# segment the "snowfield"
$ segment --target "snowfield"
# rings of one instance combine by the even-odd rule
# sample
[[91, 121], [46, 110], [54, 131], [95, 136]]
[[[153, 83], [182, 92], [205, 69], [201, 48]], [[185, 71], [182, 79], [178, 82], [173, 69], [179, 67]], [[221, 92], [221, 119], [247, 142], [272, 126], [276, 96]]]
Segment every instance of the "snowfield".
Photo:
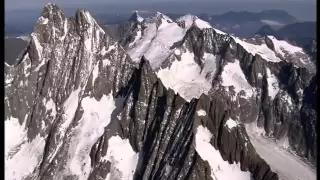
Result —
[[236, 42], [236, 43], [240, 44], [243, 48], [254, 56], [256, 55], [260, 55], [264, 60], [272, 62], [280, 62], [281, 60], [280, 58], [276, 56], [275, 52], [268, 48], [266, 44], [256, 45], [240, 40], [238, 37], [232, 37]]
[[122, 180], [132, 180], [138, 161], [139, 157], [139, 153], [136, 153], [132, 148], [130, 144], [128, 139], [122, 139], [118, 136], [114, 136], [109, 139], [108, 143], [109, 147], [108, 146], [107, 155], [103, 158], [107, 161], [110, 161], [111, 165], [110, 171], [107, 175], [106, 180], [115, 180], [113, 179]]
[[68, 152], [68, 157], [70, 157], [69, 162], [68, 160], [70, 173], [76, 175], [81, 179], [86, 180], [90, 174], [91, 164], [90, 152], [94, 144], [104, 133], [104, 128], [110, 123], [111, 119], [111, 114], [115, 108], [115, 103], [111, 93], [108, 95], [103, 95], [99, 102], [94, 98], [86, 97], [81, 101], [81, 105], [84, 111], [81, 119], [78, 126], [73, 129], [72, 136]]
[[29, 143], [27, 137], [27, 132], [25, 129], [25, 123], [20, 126], [18, 119], [12, 117], [5, 121], [5, 179], [18, 180], [22, 179], [32, 173], [36, 169], [40, 162], [41, 162], [45, 145], [45, 138], [38, 136]]
[[199, 65], [194, 61], [194, 54], [188, 51], [181, 54], [181, 61], [175, 60], [170, 67], [164, 68], [166, 69], [161, 69], [157, 72], [157, 76], [161, 79], [165, 87], [173, 89], [175, 93], [179, 93], [185, 100], [189, 101], [193, 98], [199, 98], [203, 92], [204, 93], [207, 94], [209, 90], [210, 90], [212, 86], [210, 82], [206, 79], [205, 75], [201, 74], [201, 70]]
[[244, 91], [247, 99], [253, 95], [253, 88], [248, 82], [240, 66], [240, 64], [239, 60], [235, 60], [234, 64], [230, 62], [225, 65], [221, 75], [222, 79], [222, 83], [221, 85], [226, 87], [233, 86], [236, 94], [240, 93], [240, 91]]

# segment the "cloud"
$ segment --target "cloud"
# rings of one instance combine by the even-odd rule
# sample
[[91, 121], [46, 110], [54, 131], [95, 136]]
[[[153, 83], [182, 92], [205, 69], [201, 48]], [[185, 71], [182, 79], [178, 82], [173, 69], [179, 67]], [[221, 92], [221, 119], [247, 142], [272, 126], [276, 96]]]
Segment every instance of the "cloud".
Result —
[[285, 25], [281, 23], [276, 21], [270, 20], [261, 20], [262, 23], [272, 26], [283, 26]]

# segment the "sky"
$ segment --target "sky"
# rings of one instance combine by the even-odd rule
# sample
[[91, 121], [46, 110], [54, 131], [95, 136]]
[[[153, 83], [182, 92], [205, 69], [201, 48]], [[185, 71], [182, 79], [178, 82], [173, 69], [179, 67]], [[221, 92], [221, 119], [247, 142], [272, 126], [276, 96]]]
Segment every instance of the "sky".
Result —
[[[199, 0], [89, 0], [91, 1], [85, 0], [5, 0], [5, 8], [6, 10], [19, 9], [40, 8], [42, 7], [49, 2], [57, 3], [58, 4], [63, 6], [78, 5], [92, 4], [109, 3], [116, 3], [123, 2], [129, 3], [150, 2], [165, 2], [163, 1], [172, 2], [183, 2], [190, 1], [199, 2]], [[268, 2], [275, 1], [273, 2], [280, 1], [287, 1], [294, 2], [292, 1], [305, 2], [316, 2], [316, 0], [202, 0], [200, 1], [221, 2], [233, 2], [231, 1], [238, 2], [246, 2], [250, 1], [255, 2]]]
[[[6, 19], [11, 18], [11, 16], [21, 17], [22, 13], [18, 13], [32, 10], [39, 11], [36, 15], [37, 17], [39, 13], [48, 2], [56, 3], [61, 8], [65, 10], [69, 8], [70, 9], [86, 8], [93, 13], [127, 13], [133, 10], [138, 10], [159, 11], [163, 13], [197, 13], [220, 14], [230, 11], [243, 11], [260, 12], [264, 10], [279, 9], [284, 10], [296, 17], [302, 20], [311, 21], [315, 21], [316, 17], [316, 0], [5, 0], [5, 13]], [[69, 10], [71, 15], [75, 10]], [[69, 13], [67, 13], [68, 17]]]

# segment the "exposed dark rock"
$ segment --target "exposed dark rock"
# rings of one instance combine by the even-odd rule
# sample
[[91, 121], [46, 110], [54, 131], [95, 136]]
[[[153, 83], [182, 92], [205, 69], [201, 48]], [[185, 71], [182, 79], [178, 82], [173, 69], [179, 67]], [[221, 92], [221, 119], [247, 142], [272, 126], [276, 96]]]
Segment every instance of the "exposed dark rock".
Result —
[[[6, 79], [12, 79], [5, 87], [5, 119], [7, 124], [17, 119], [27, 136], [9, 151], [10, 156], [6, 154], [7, 161], [14, 160], [18, 163], [23, 163], [17, 154], [22, 154], [32, 159], [32, 163], [28, 164], [28, 172], [14, 173], [20, 169], [10, 166], [6, 170], [13, 179], [106, 179], [107, 175], [111, 179], [119, 179], [123, 174], [117, 169], [116, 164], [112, 159], [106, 159], [111, 138], [117, 136], [128, 141], [134, 152], [139, 154], [138, 163], [133, 175], [133, 179], [211, 179], [210, 165], [201, 159], [195, 149], [195, 135], [200, 125], [206, 127], [213, 135], [210, 143], [219, 151], [224, 159], [230, 163], [240, 162], [242, 170], [250, 172], [255, 180], [278, 180], [277, 174], [271, 171], [269, 166], [255, 151], [243, 126], [237, 126], [231, 130], [226, 128], [225, 123], [226, 119], [233, 116], [230, 106], [226, 105], [223, 98], [213, 98], [203, 95], [198, 99], [187, 102], [172, 90], [166, 89], [151, 68], [148, 62], [143, 57], [137, 68], [119, 44], [110, 38], [97, 24], [86, 10], [77, 10], [75, 17], [65, 18], [62, 12], [56, 5], [48, 4], [44, 9], [41, 17], [37, 23], [29, 46], [19, 64], [14, 67], [6, 67]], [[195, 114], [201, 108], [209, 114], [203, 118]], [[31, 146], [32, 153], [23, 149]], [[193, 49], [202, 51], [201, 47], [194, 46]], [[111, 111], [109, 106], [114, 106]]]

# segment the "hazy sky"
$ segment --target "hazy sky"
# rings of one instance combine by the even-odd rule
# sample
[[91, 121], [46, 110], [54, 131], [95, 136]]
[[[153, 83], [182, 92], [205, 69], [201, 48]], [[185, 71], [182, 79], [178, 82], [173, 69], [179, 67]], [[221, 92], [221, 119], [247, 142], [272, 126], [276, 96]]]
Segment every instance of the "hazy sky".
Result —
[[[42, 7], [49, 2], [57, 3], [58, 4], [64, 6], [76, 5], [76, 4], [80, 5], [89, 4], [110, 3], [119, 3], [124, 2], [128, 3], [151, 2], [166, 2], [164, 1], [171, 2], [182, 2], [191, 1], [198, 2], [200, 1], [199, 0], [5, 0], [5, 8], [6, 10], [31, 8], [40, 8]], [[249, 2], [247, 1], [256, 2], [272, 2], [270, 1], [276, 2], [280, 2], [287, 1], [291, 2], [295, 1], [306, 2], [316, 2], [316, 0], [200, 0], [201, 1], [218, 2], [233, 2], [231, 1], [238, 2]]]
[[33, 10], [37, 11], [34, 18], [38, 16], [44, 5], [50, 2], [56, 3], [65, 10], [70, 9], [66, 13], [68, 16], [73, 15], [72, 9], [85, 8], [89, 10], [92, 14], [97, 13], [129, 13], [135, 10], [159, 11], [165, 13], [198, 13], [221, 14], [230, 11], [243, 11], [260, 12], [264, 10], [270, 10], [279, 9], [284, 10], [296, 17], [302, 20], [309, 20], [314, 21], [316, 18], [316, 0], [5, 0], [5, 11], [6, 19], [14, 17], [22, 18], [21, 16], [27, 17], [23, 14], [27, 11]]

